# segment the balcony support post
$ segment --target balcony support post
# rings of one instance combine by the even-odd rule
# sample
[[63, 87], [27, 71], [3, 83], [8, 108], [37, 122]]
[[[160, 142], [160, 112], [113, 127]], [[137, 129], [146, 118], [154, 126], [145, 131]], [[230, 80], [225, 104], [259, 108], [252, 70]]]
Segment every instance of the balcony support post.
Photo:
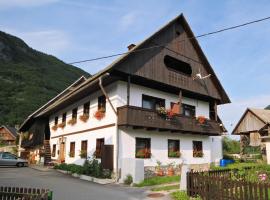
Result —
[[215, 100], [214, 104], [214, 108], [215, 116], [215, 121], [219, 120], [217, 118], [217, 102]]
[[183, 113], [182, 112], [181, 108], [182, 110], [182, 90], [180, 90], [179, 93], [179, 114]]
[[129, 107], [130, 103], [130, 75], [128, 76], [127, 87], [127, 104]]

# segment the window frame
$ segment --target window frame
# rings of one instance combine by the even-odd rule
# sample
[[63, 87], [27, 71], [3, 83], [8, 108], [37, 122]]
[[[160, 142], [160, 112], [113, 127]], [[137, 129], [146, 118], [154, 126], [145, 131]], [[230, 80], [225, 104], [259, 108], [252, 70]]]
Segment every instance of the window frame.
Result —
[[[168, 139], [168, 158], [180, 158], [180, 140], [174, 139]], [[171, 151], [170, 149], [171, 147], [170, 148], [170, 143], [175, 143], [176, 145], [176, 150]], [[175, 153], [175, 155], [172, 155], [172, 153]]]
[[[151, 138], [146, 138], [136, 137], [135, 140], [135, 158], [144, 159], [150, 159], [151, 157]], [[145, 142], [144, 148], [140, 148], [138, 145], [139, 142]], [[139, 157], [138, 152], [142, 150], [143, 149], [144, 149], [142, 154], [143, 154], [141, 157], [140, 155]]]
[[97, 138], [96, 141], [96, 149], [95, 154], [96, 158], [101, 158], [102, 154], [102, 148], [105, 144], [105, 139], [103, 138]]
[[[203, 156], [203, 141], [195, 140], [192, 141], [193, 151], [193, 157], [196, 158], [202, 158]], [[200, 152], [201, 155], [199, 155], [195, 152]], [[199, 149], [197, 149], [198, 147], [199, 145]]]
[[86, 151], [86, 155], [85, 156], [81, 156], [81, 158], [87, 158], [87, 156], [88, 152], [87, 154], [88, 148], [88, 140], [82, 140], [81, 143], [81, 152], [84, 151]]
[[[151, 110], [156, 111], [158, 108], [163, 107], [165, 108], [166, 104], [166, 100], [161, 98], [156, 97], [148, 95], [142, 94], [142, 108], [146, 109], [150, 109]], [[144, 107], [144, 101], [148, 101], [151, 102], [152, 105], [150, 106], [153, 108], [148, 108]], [[159, 104], [159, 107], [156, 106]]]
[[[196, 116], [196, 106], [190, 105], [191, 104], [186, 104], [182, 103], [181, 108], [181, 115], [188, 117], [192, 117], [195, 118]], [[193, 112], [191, 116], [186, 115], [185, 112], [186, 111], [188, 110], [192, 112]]]
[[58, 124], [58, 116], [55, 116], [54, 121], [54, 125], [57, 126]]
[[66, 123], [66, 119], [67, 113], [66, 112], [62, 114], [62, 123]]
[[104, 109], [103, 110], [105, 113], [106, 111], [106, 96], [104, 95], [102, 95], [98, 97], [98, 110]]
[[55, 157], [56, 155], [56, 144], [53, 144], [52, 147], [52, 157]]
[[77, 120], [78, 108], [77, 107], [73, 109], [72, 110], [72, 119]]
[[87, 102], [83, 104], [83, 114], [85, 115], [89, 115], [90, 111], [90, 102]]
[[75, 152], [76, 142], [74, 141], [72, 142], [70, 142], [70, 148], [69, 157], [74, 158], [75, 156]]

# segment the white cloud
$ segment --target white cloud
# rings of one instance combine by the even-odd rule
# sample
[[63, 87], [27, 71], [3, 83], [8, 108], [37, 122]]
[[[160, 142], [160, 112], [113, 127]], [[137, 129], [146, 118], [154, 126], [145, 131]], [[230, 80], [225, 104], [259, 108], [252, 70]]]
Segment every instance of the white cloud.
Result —
[[219, 106], [219, 115], [228, 130], [229, 135], [240, 119], [244, 112], [248, 107], [253, 108], [264, 108], [270, 104], [270, 95], [258, 95], [260, 96], [255, 96], [251, 98], [239, 99], [233, 99], [231, 104], [226, 104], [222, 106]]
[[41, 6], [47, 4], [54, 3], [60, 0], [0, 0], [0, 9], [4, 9], [16, 7], [30, 7]]
[[49, 54], [57, 56], [61, 56], [62, 53], [66, 51], [70, 46], [71, 48], [71, 42], [68, 36], [64, 31], [58, 30], [50, 30], [40, 31], [24, 32], [12, 29], [6, 29], [2, 30], [4, 31], [18, 37], [22, 39], [31, 47], [35, 49], [43, 52]]
[[132, 12], [128, 13], [125, 15], [121, 17], [119, 25], [121, 30], [124, 31], [126, 30], [133, 25], [137, 17], [138, 13], [136, 12]]

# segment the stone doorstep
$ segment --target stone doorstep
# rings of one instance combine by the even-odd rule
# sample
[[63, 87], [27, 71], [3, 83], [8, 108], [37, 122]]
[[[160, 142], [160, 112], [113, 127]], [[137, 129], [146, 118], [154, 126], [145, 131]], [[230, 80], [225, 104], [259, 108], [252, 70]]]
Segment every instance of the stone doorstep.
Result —
[[113, 179], [101, 179], [85, 175], [80, 175], [76, 173], [71, 174], [70, 172], [63, 170], [61, 170], [57, 169], [57, 171], [64, 174], [68, 174], [76, 178], [78, 178], [82, 180], [93, 182], [103, 185], [108, 184], [115, 183], [115, 180]]
[[28, 165], [28, 167], [39, 171], [46, 172], [51, 170], [53, 168], [41, 166], [35, 165]]

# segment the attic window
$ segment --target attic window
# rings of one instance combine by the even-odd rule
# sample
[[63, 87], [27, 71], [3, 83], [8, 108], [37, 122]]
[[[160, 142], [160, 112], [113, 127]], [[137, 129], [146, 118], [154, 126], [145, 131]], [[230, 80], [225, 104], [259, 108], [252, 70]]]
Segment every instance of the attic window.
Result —
[[167, 54], [164, 58], [164, 62], [166, 66], [168, 69], [176, 72], [179, 73], [189, 76], [191, 76], [192, 72], [192, 70], [191, 66], [187, 63], [172, 57], [168, 55]]

